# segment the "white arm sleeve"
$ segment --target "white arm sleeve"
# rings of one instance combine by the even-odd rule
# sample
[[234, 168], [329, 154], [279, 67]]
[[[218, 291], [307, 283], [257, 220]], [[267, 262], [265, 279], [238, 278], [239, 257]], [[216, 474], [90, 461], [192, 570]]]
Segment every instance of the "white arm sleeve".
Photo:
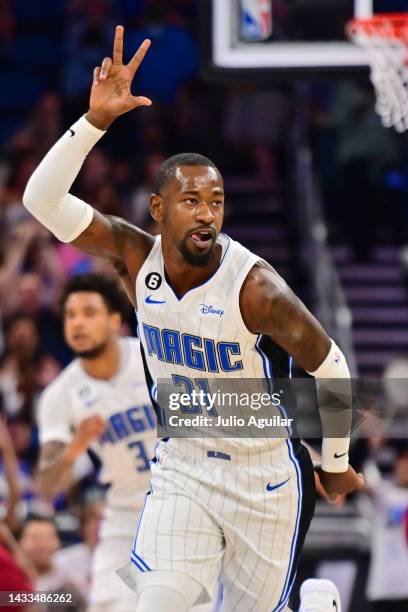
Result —
[[350, 375], [345, 356], [333, 340], [329, 353], [317, 370], [308, 373], [315, 377], [317, 384], [319, 407], [323, 433], [322, 452], [322, 469], [327, 472], [338, 473], [347, 471], [349, 462], [350, 435], [352, 423], [352, 393]]
[[68, 444], [73, 438], [71, 421], [69, 417], [70, 400], [66, 393], [57, 380], [53, 383], [45, 390], [40, 397], [37, 415], [37, 422], [39, 429], [39, 436], [41, 445], [51, 441], [59, 441]]
[[32, 214], [36, 218], [60, 240], [64, 242], [70, 242], [79, 236], [91, 223], [93, 216], [93, 210], [91, 206], [68, 192], [78, 174], [87, 155], [105, 132], [96, 128], [87, 121], [85, 117], [81, 117], [56, 143], [50, 150], [36, 169], [28, 182], [23, 198], [24, 205]]

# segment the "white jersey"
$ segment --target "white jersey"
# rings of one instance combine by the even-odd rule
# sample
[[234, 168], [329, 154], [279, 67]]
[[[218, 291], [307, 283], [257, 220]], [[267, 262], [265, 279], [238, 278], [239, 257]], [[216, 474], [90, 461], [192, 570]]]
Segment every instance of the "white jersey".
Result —
[[[154, 245], [138, 275], [136, 285], [139, 332], [152, 385], [163, 379], [172, 380], [183, 393], [190, 380], [191, 388], [202, 389], [204, 383], [215, 389], [215, 383], [221, 379], [262, 379], [263, 391], [265, 381], [277, 376], [290, 377], [291, 358], [267, 337], [254, 334], [247, 329], [240, 312], [239, 299], [241, 287], [249, 272], [261, 258], [222, 233], [217, 240], [223, 249], [219, 267], [213, 276], [203, 284], [189, 291], [179, 300], [166, 280], [161, 245], [161, 236], [157, 237]], [[281, 440], [261, 438], [221, 439], [196, 439], [194, 445], [224, 446], [228, 445], [243, 448], [276, 447]], [[171, 444], [176, 446], [180, 443], [172, 437]], [[272, 344], [275, 355], [274, 359], [270, 349]], [[274, 365], [279, 361], [279, 373]], [[181, 378], [184, 386], [178, 384]]]
[[[151, 488], [138, 525], [129, 565], [120, 574], [132, 588], [138, 590], [148, 572], [150, 584], [163, 584], [162, 571], [174, 573], [174, 589], [180, 582], [180, 573], [189, 574], [202, 588], [200, 594], [190, 595], [195, 604], [207, 603], [215, 598], [217, 579], [223, 584], [223, 609], [239, 612], [285, 610], [298, 561], [298, 556], [313, 513], [315, 494], [313, 468], [307, 451], [296, 441], [281, 438], [249, 437], [211, 437], [204, 428], [199, 437], [179, 437], [171, 430], [158, 444], [152, 464]], [[231, 389], [249, 388], [249, 394], [273, 390], [274, 378], [289, 378], [291, 364], [289, 356], [269, 338], [251, 333], [246, 327], [240, 311], [239, 295], [247, 275], [260, 258], [223, 234], [217, 239], [223, 250], [218, 270], [209, 280], [178, 299], [166, 280], [159, 236], [136, 278], [139, 329], [149, 383], [154, 401], [154, 385], [158, 384], [158, 407], [160, 418], [165, 410], [170, 426], [171, 397], [168, 404], [160, 389], [167, 379], [169, 388], [192, 397], [192, 390], [224, 388], [227, 379]], [[184, 411], [191, 416], [193, 410], [202, 414], [207, 406], [190, 403]], [[231, 404], [232, 412], [244, 414], [239, 400]], [[225, 404], [217, 401], [214, 405], [218, 416], [225, 412]]]
[[408, 548], [405, 537], [404, 528], [404, 518], [408, 505], [408, 489], [398, 486], [391, 481], [381, 479], [373, 489], [373, 497], [375, 513], [372, 546], [372, 552], [368, 583], [368, 596], [370, 600], [408, 599]]
[[101, 461], [100, 481], [111, 485], [107, 495], [107, 511], [104, 535], [125, 535], [133, 532], [138, 512], [143, 504], [150, 477], [149, 463], [152, 458], [156, 441], [156, 421], [147, 390], [140, 352], [140, 341], [134, 338], [124, 338], [120, 340], [121, 356], [121, 366], [116, 376], [109, 380], [101, 380], [90, 377], [83, 368], [80, 360], [76, 359], [67, 367], [60, 374], [43, 393], [40, 399], [38, 418], [41, 445], [51, 441], [60, 441], [68, 444], [72, 439], [75, 428], [83, 419], [94, 414], [101, 415], [107, 422], [107, 431], [91, 447]]

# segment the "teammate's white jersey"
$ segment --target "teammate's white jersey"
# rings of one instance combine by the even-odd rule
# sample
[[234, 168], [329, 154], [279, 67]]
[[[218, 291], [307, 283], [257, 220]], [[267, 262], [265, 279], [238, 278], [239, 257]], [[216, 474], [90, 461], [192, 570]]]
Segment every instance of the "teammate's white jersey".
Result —
[[[174, 380], [174, 391], [179, 387], [180, 392], [189, 392], [187, 386], [198, 391], [205, 385], [211, 391], [216, 389], [220, 379], [259, 379], [259, 391], [265, 392], [265, 381], [277, 377], [286, 377], [290, 376], [291, 358], [267, 337], [254, 334], [247, 329], [240, 312], [239, 297], [242, 285], [249, 272], [261, 258], [222, 233], [217, 240], [222, 248], [222, 258], [218, 269], [208, 281], [188, 291], [180, 300], [166, 281], [161, 246], [161, 237], [159, 236], [138, 275], [136, 285], [139, 331], [152, 384], [161, 379]], [[261, 438], [256, 439], [242, 438], [238, 441], [232, 438], [227, 442], [223, 440], [195, 440], [195, 446], [206, 445], [238, 446], [242, 448], [276, 447], [280, 440]], [[172, 444], [178, 445], [178, 441], [172, 438]], [[271, 355], [271, 344], [276, 355]], [[276, 362], [280, 368], [276, 372]]]
[[140, 352], [140, 341], [133, 338], [124, 338], [120, 340], [121, 356], [121, 363], [119, 371], [115, 377], [109, 380], [98, 380], [87, 375], [82, 366], [80, 360], [76, 359], [66, 368], [59, 375], [43, 393], [40, 400], [38, 418], [41, 444], [51, 441], [61, 441], [68, 444], [72, 439], [74, 428], [85, 418], [97, 413], [106, 419], [108, 426], [106, 432], [91, 447], [102, 463], [100, 478], [101, 482], [111, 484], [107, 496], [107, 513], [105, 527], [110, 536], [133, 533], [138, 511], [142, 507], [150, 476], [149, 462], [152, 458], [156, 437], [156, 425], [154, 412], [148, 395]]

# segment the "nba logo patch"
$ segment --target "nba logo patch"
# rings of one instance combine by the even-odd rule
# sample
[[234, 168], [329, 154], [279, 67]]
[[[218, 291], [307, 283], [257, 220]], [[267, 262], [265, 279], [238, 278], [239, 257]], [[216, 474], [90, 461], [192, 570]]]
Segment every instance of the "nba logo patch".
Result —
[[342, 356], [338, 353], [336, 353], [335, 352], [334, 361], [336, 364], [336, 365], [340, 363], [341, 357]]

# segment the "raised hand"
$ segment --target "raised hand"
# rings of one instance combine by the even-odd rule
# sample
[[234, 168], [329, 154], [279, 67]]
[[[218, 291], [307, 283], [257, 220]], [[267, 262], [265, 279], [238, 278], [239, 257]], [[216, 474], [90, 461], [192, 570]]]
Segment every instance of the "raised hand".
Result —
[[101, 66], [94, 69], [93, 82], [90, 97], [90, 108], [86, 116], [87, 120], [100, 129], [105, 129], [119, 116], [140, 106], [148, 106], [152, 104], [149, 98], [142, 96], [133, 96], [131, 92], [131, 85], [136, 72], [144, 58], [151, 44], [150, 40], [146, 38], [127, 65], [123, 65], [123, 45], [124, 27], [119, 25], [116, 27], [113, 51], [113, 58], [105, 57]]

